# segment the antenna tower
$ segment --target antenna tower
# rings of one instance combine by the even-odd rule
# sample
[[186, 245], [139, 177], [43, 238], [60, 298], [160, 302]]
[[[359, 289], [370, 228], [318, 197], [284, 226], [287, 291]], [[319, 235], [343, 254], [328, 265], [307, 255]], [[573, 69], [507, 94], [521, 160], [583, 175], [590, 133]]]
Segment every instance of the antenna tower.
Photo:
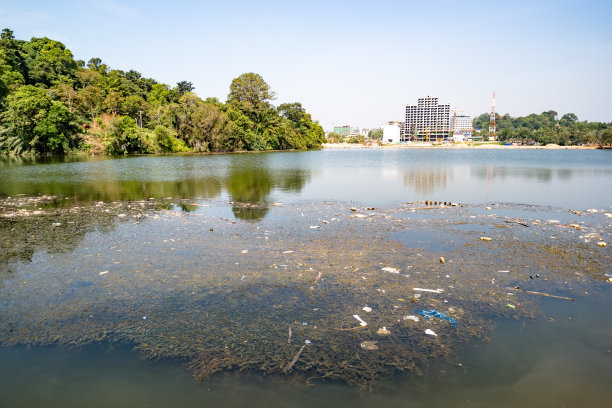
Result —
[[490, 116], [489, 129], [489, 137], [495, 140], [496, 132], [496, 126], [495, 121], [496, 117], [495, 110], [495, 91], [493, 91], [492, 96], [492, 103]]

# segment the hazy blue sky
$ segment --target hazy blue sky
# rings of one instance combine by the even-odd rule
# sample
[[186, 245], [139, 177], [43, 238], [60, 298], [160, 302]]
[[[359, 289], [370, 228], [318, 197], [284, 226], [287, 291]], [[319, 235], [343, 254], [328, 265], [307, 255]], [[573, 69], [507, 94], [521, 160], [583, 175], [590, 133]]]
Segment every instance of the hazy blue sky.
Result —
[[113, 69], [134, 69], [146, 76], [171, 85], [181, 80], [191, 81], [200, 97], [215, 96], [225, 101], [232, 78], [246, 72], [260, 73], [278, 96], [275, 104], [298, 101], [328, 130], [332, 123], [374, 128], [388, 120], [402, 120], [405, 106], [428, 94], [474, 115], [489, 111], [492, 91], [497, 92], [497, 111], [515, 116], [552, 109], [562, 114], [573, 111], [582, 120], [612, 122], [612, 1], [406, 1], [318, 1], [127, 1], [109, 0], [87, 1], [0, 1], [0, 25], [11, 28], [19, 39], [46, 36], [63, 42], [78, 59], [100, 58]]

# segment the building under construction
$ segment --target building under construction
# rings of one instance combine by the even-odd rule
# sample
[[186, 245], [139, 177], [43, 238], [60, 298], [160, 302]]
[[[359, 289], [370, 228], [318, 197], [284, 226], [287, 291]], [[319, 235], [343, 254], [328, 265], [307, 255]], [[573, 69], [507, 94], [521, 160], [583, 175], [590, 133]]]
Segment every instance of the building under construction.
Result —
[[403, 141], [407, 141], [411, 140], [425, 142], [448, 141], [450, 134], [450, 104], [438, 104], [438, 98], [430, 96], [418, 99], [417, 105], [406, 105], [406, 111], [405, 132]]

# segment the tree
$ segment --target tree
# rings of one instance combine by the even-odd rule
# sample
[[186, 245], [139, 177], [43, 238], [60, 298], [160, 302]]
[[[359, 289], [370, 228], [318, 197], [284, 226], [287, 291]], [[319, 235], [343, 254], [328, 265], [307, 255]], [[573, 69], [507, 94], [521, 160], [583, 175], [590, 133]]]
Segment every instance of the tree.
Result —
[[305, 118], [306, 111], [298, 101], [293, 103], [286, 103], [282, 104], [277, 108], [280, 115], [286, 118], [295, 123], [299, 123], [301, 119]]
[[3, 135], [4, 149], [9, 145], [14, 152], [50, 153], [59, 154], [65, 153], [68, 148], [76, 145], [76, 141], [72, 139], [77, 130], [74, 121], [74, 116], [62, 103], [52, 100], [45, 90], [31, 85], [25, 85], [7, 97], [7, 106], [1, 117], [8, 126]]
[[89, 114], [92, 122], [94, 122], [96, 116], [101, 111], [104, 100], [103, 93], [101, 89], [90, 84], [77, 93], [77, 99], [80, 110], [83, 114]]
[[179, 82], [178, 82], [176, 87], [175, 90], [178, 94], [179, 97], [188, 92], [192, 92], [195, 89], [192, 83], [187, 81], [181, 81]]
[[368, 137], [371, 139], [378, 140], [382, 140], [383, 136], [383, 132], [382, 129], [373, 129], [368, 132]]
[[270, 102], [275, 98], [275, 94], [271, 91], [269, 86], [260, 75], [253, 73], [246, 73], [232, 80], [230, 87], [230, 92], [228, 96], [228, 103], [250, 116], [254, 115], [263, 110], [270, 108]]

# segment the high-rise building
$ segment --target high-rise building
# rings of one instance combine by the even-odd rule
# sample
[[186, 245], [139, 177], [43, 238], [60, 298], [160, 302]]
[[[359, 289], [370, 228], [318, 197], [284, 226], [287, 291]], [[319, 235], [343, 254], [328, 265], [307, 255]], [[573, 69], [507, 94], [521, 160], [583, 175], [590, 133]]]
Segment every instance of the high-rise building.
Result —
[[448, 140], [450, 132], [450, 104], [438, 104], [438, 98], [428, 96], [418, 99], [417, 105], [406, 105], [405, 140], [411, 138], [416, 141], [444, 141]]

